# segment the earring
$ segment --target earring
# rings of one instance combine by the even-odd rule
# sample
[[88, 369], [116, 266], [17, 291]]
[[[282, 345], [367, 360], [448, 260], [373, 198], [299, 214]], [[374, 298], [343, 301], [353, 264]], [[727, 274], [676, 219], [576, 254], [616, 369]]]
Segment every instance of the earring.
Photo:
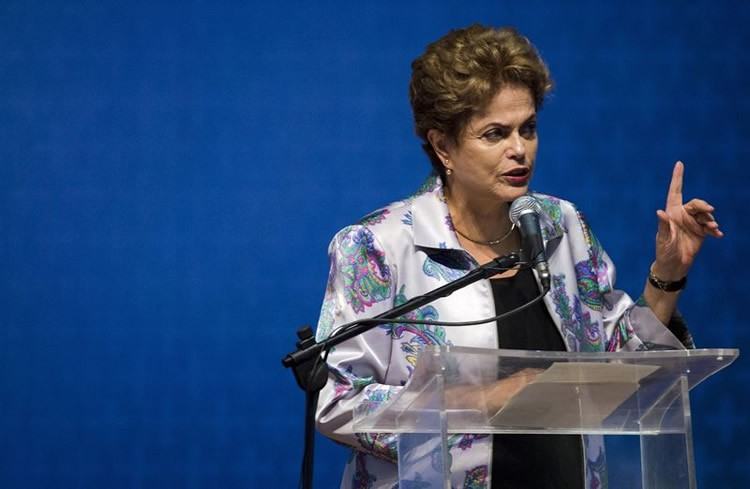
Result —
[[453, 172], [453, 170], [449, 168], [446, 168], [445, 173], [446, 171], [446, 175], [451, 175]]

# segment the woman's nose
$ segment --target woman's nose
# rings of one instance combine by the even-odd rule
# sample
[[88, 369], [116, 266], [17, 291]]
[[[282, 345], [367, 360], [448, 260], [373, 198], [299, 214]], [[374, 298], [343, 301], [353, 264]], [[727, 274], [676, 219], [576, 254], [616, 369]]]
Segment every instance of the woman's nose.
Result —
[[523, 159], [525, 156], [525, 152], [526, 148], [523, 139], [519, 133], [514, 131], [509, 139], [508, 157], [514, 159]]

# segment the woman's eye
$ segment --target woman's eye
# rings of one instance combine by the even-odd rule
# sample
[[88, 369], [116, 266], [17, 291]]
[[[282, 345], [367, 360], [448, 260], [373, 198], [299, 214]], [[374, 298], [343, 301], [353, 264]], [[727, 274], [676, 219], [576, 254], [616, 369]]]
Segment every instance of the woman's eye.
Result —
[[521, 134], [525, 137], [533, 137], [536, 133], [536, 129], [537, 127], [535, 122], [531, 123], [529, 123], [525, 125], [521, 128]]
[[503, 139], [505, 136], [504, 132], [499, 130], [492, 130], [487, 132], [482, 136], [486, 139], [492, 141], [497, 141]]

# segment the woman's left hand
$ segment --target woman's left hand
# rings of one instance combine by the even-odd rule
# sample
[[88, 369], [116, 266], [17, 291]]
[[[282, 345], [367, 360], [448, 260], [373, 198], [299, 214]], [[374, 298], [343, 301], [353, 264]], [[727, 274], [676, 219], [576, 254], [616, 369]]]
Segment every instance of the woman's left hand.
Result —
[[713, 236], [720, 239], [723, 235], [713, 215], [714, 207], [704, 200], [694, 198], [684, 205], [682, 192], [684, 168], [683, 163], [678, 161], [675, 165], [668, 193], [665, 209], [656, 211], [659, 221], [658, 231], [656, 237], [656, 260], [653, 266], [653, 273], [662, 280], [669, 281], [677, 281], [686, 276], [706, 236]]

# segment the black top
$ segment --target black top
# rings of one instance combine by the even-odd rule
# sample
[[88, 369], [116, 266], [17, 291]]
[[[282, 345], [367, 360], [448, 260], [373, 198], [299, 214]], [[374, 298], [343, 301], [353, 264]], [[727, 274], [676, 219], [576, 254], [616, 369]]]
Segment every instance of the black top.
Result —
[[[494, 435], [492, 459], [492, 489], [580, 489], [585, 487], [582, 439], [577, 435]], [[543, 303], [539, 303], [497, 323], [499, 347], [511, 349], [566, 351], [562, 338]], [[520, 270], [514, 277], [491, 280], [492, 288], [496, 309], [498, 314], [512, 309], [530, 301], [540, 293], [531, 269]]]

